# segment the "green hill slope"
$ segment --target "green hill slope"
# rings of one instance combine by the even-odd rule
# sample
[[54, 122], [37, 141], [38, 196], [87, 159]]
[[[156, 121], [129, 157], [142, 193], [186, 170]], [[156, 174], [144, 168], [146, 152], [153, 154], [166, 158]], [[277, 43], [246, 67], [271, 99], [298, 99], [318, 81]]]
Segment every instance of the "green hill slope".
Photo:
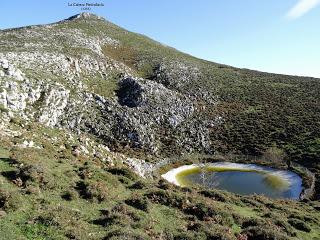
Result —
[[[319, 238], [320, 150], [320, 79], [272, 74], [242, 69], [210, 62], [185, 54], [142, 35], [127, 31], [95, 15], [84, 13], [56, 23], [0, 31], [0, 239], [286, 239], [315, 239]], [[260, 196], [241, 196], [226, 192], [198, 188], [186, 189], [172, 186], [160, 179], [160, 174], [171, 166], [200, 161], [218, 161], [222, 160], [252, 162], [289, 169], [295, 162], [307, 167], [316, 177], [315, 194], [302, 202], [283, 200], [273, 200]], [[302, 172], [305, 187], [311, 187], [313, 179]]]

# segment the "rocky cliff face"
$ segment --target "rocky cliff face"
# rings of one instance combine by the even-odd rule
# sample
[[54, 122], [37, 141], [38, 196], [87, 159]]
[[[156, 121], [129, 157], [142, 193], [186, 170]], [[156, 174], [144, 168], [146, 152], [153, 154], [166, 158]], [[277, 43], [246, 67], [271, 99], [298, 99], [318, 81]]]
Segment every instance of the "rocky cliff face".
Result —
[[[67, 128], [77, 132], [88, 132], [102, 139], [106, 144], [117, 148], [122, 147], [136, 148], [156, 154], [160, 154], [170, 149], [189, 152], [198, 151], [212, 151], [208, 127], [218, 124], [221, 120], [218, 115], [210, 119], [198, 119], [198, 99], [195, 94], [191, 94], [183, 90], [183, 86], [197, 80], [201, 74], [197, 67], [182, 62], [172, 62], [162, 59], [153, 70], [152, 75], [149, 79], [141, 78], [135, 67], [109, 53], [104, 47], [116, 49], [121, 48], [123, 43], [102, 32], [103, 28], [108, 28], [110, 23], [93, 15], [81, 14], [67, 20], [54, 24], [1, 31], [0, 36], [1, 44], [9, 47], [2, 48], [0, 55], [0, 103], [10, 117], [18, 116], [22, 118], [40, 122], [48, 126]], [[209, 97], [213, 105], [217, 100]], [[96, 31], [93, 35], [89, 30]]]

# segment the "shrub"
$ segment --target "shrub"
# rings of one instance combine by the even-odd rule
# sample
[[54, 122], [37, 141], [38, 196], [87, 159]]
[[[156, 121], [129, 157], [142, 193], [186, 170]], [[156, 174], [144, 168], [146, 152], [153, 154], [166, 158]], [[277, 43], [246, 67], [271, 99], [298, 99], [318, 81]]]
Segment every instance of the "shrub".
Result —
[[204, 220], [209, 217], [213, 217], [216, 214], [214, 210], [208, 206], [207, 206], [203, 203], [197, 203], [197, 204], [190, 206], [186, 207], [184, 210], [185, 213], [188, 214], [195, 216], [200, 220]]
[[130, 221], [130, 219], [128, 216], [118, 213], [112, 213], [112, 214], [102, 217], [93, 221], [94, 224], [99, 225], [104, 227], [108, 227], [112, 225], [123, 226], [125, 227]]
[[140, 180], [136, 182], [129, 187], [131, 189], [142, 189], [146, 187], [146, 184]]
[[166, 181], [162, 179], [160, 179], [158, 183], [158, 187], [161, 189], [165, 190], [169, 189], [173, 189], [174, 188], [173, 184], [171, 184]]
[[90, 199], [95, 199], [99, 201], [100, 202], [106, 200], [108, 195], [108, 189], [106, 185], [101, 181], [95, 181], [97, 182], [88, 183], [86, 188], [87, 194], [88, 195]]
[[289, 237], [286, 235], [281, 233], [274, 229], [272, 229], [266, 226], [252, 226], [247, 228], [241, 233], [247, 235], [248, 238], [246, 239], [251, 240], [267, 240], [265, 239], [272, 240], [289, 240]]
[[247, 197], [241, 197], [241, 202], [247, 206], [261, 207], [263, 204], [253, 199], [251, 199]]
[[21, 207], [22, 202], [21, 195], [20, 197], [19, 193], [13, 192], [11, 192], [7, 190], [0, 189], [0, 208], [1, 208], [6, 211], [14, 211]]
[[174, 235], [173, 239], [176, 240], [193, 240], [194, 238], [194, 237], [191, 233], [185, 232], [181, 232], [183, 233], [178, 233]]
[[279, 148], [273, 146], [273, 147], [268, 148], [264, 153], [263, 155], [264, 159], [271, 162], [278, 163], [283, 161], [285, 157], [285, 154], [283, 150]]
[[245, 228], [253, 226], [262, 226], [266, 225], [266, 221], [262, 219], [254, 218], [250, 218], [252, 219], [249, 219], [243, 222], [242, 224], [242, 228]]
[[92, 178], [93, 174], [94, 176], [94, 171], [91, 167], [87, 166], [83, 166], [85, 167], [80, 167], [79, 170], [78, 175], [83, 179], [88, 179]]
[[311, 228], [304, 222], [298, 219], [293, 218], [288, 220], [289, 224], [298, 230], [300, 230], [306, 232], [310, 232], [311, 230]]
[[66, 200], [69, 201], [75, 200], [78, 199], [79, 195], [79, 193], [73, 189], [71, 189], [66, 191], [62, 194], [62, 196], [61, 197]]
[[298, 213], [294, 213], [290, 214], [289, 218], [293, 218], [298, 219], [304, 222], [310, 222], [317, 223], [318, 221], [318, 219], [317, 219], [312, 216], [308, 216], [304, 215], [300, 212], [296, 212]]
[[129, 199], [125, 200], [125, 203], [137, 209], [147, 212], [149, 211], [149, 204], [148, 199], [144, 196], [138, 195], [134, 195]]
[[39, 186], [27, 185], [25, 190], [26, 192], [26, 194], [39, 194], [41, 192]]
[[289, 235], [295, 237], [297, 234], [294, 230], [292, 226], [286, 221], [277, 219], [277, 220], [274, 221], [275, 225], [279, 226], [280, 227]]
[[33, 182], [41, 182], [44, 178], [44, 170], [42, 166], [38, 165], [29, 165], [20, 169], [20, 175], [22, 179], [24, 182], [29, 180]]
[[211, 198], [218, 201], [225, 202], [230, 202], [230, 198], [223, 193], [218, 191], [212, 190], [204, 190], [199, 193], [203, 195], [206, 197]]
[[131, 180], [127, 178], [122, 176], [118, 176], [118, 178], [119, 182], [125, 185], [128, 185], [132, 183], [132, 181]]
[[10, 123], [17, 124], [17, 125], [21, 123], [21, 120], [19, 118], [13, 117], [10, 119]]
[[180, 208], [178, 209], [182, 209], [185, 204], [187, 199], [185, 197], [175, 193], [168, 191], [160, 190], [156, 190], [148, 193], [145, 195], [153, 202], [158, 203], [166, 206]]
[[198, 231], [204, 226], [200, 223], [202, 222], [198, 222], [190, 221], [187, 226], [187, 229], [191, 231]]
[[102, 217], [93, 221], [94, 224], [100, 225], [106, 227], [114, 225], [119, 226], [127, 226], [131, 224], [131, 227], [133, 222], [138, 222], [140, 219], [139, 215], [131, 209], [126, 205], [124, 204], [120, 204], [113, 207], [111, 211], [109, 210], [101, 210]]
[[230, 228], [215, 224], [210, 224], [209, 226], [205, 227], [203, 231], [205, 232], [207, 239], [214, 240], [231, 240], [235, 239], [234, 235], [231, 230]]
[[10, 111], [6, 108], [5, 108], [3, 104], [0, 104], [0, 112], [4, 113], [8, 113]]
[[[53, 227], [57, 231], [61, 231], [70, 239], [87, 239], [89, 230], [88, 225], [82, 214], [83, 213], [79, 210], [67, 207], [60, 205], [50, 206], [43, 207], [40, 215], [39, 215], [32, 219], [35, 223], [40, 224], [47, 227], [45, 229], [47, 230]], [[45, 239], [50, 238], [50, 235], [47, 235]], [[57, 239], [62, 239], [61, 237]]]
[[127, 216], [131, 219], [135, 221], [139, 221], [140, 220], [140, 216], [135, 212], [130, 209], [129, 209], [127, 205], [120, 203], [122, 204], [117, 205], [112, 209], [112, 213], [120, 213]]
[[27, 165], [21, 168], [20, 169], [20, 173], [17, 175], [20, 177], [26, 187], [27, 186], [37, 184], [42, 188], [49, 187], [49, 188], [53, 186], [54, 185], [54, 181], [53, 177], [49, 174], [47, 168], [46, 170], [43, 166], [35, 164], [37, 165]]
[[76, 189], [82, 198], [100, 202], [106, 200], [109, 194], [109, 190], [104, 182], [100, 181], [95, 181], [90, 180], [86, 181], [82, 181], [77, 183]]
[[123, 176], [133, 181], [136, 181], [138, 178], [138, 176], [130, 170], [126, 168], [112, 168], [107, 171], [115, 175], [122, 176]]
[[138, 233], [131, 229], [127, 228], [121, 228], [123, 229], [118, 229], [111, 231], [106, 235], [104, 239], [107, 240], [124, 240], [122, 239], [131, 240], [145, 240], [150, 239], [148, 236], [143, 233]]

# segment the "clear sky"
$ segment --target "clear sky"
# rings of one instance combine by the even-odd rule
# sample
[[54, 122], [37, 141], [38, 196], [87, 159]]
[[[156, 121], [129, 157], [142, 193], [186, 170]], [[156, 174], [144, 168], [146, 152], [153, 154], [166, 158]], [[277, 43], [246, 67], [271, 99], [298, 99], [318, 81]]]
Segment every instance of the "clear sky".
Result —
[[309, 76], [320, 77], [320, 0], [184, 0], [101, 0], [91, 1], [73, 0], [69, 1], [61, 0], [7, 0], [0, 3], [0, 29], [36, 24], [51, 23], [81, 12], [80, 7], [68, 7], [68, 3], [104, 3], [104, 7], [92, 8], [91, 12], [104, 17], [108, 20], [129, 30], [143, 34], [163, 43], [200, 58], [239, 67], [253, 69], [270, 72]]

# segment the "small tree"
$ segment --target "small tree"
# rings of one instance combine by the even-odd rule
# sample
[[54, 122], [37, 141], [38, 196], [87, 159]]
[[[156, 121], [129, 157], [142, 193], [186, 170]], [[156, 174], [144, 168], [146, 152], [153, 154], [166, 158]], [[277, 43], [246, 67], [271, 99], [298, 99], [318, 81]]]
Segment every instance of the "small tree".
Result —
[[203, 164], [200, 165], [200, 176], [202, 183], [203, 186], [206, 186], [207, 179], [206, 172], [207, 172], [206, 169], [207, 164], [206, 159]]
[[266, 160], [277, 163], [285, 161], [284, 160], [286, 155], [283, 150], [277, 147], [274, 146], [269, 148], [264, 152], [263, 156]]

